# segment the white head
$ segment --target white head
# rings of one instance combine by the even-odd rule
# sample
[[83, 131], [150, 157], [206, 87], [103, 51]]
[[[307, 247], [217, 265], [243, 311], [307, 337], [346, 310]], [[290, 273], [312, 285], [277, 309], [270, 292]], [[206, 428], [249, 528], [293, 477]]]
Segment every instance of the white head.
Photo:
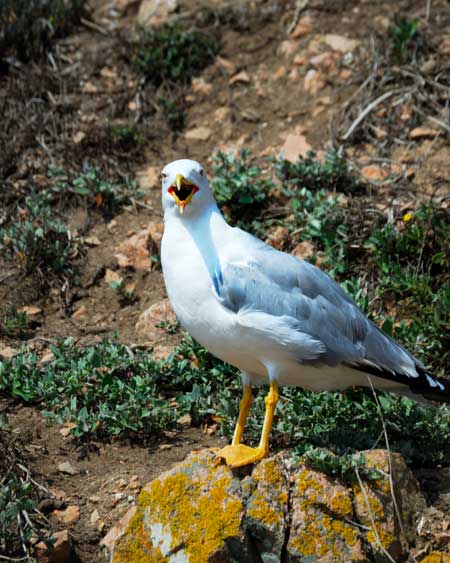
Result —
[[180, 159], [167, 164], [162, 171], [161, 175], [162, 179], [162, 204], [165, 213], [169, 211], [178, 215], [189, 217], [196, 215], [204, 209], [212, 205], [216, 205], [209, 182], [204, 173], [204, 169], [198, 162], [187, 159]]

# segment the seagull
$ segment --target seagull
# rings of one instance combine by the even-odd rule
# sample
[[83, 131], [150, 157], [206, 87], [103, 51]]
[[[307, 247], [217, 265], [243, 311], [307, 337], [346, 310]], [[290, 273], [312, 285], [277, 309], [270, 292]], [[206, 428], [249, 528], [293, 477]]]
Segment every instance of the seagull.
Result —
[[[164, 231], [161, 250], [161, 260], [167, 293], [173, 309], [183, 328], [215, 356], [239, 369], [242, 377], [243, 391], [239, 414], [231, 444], [215, 454], [233, 468], [258, 462], [268, 455], [270, 430], [279, 396], [279, 386], [298, 386], [311, 391], [343, 390], [351, 386], [366, 386], [422, 399], [450, 402], [450, 382], [434, 377], [427, 372], [423, 364], [364, 316], [356, 304], [336, 282], [315, 266], [271, 247], [247, 232], [228, 224], [219, 209], [201, 163], [187, 159], [180, 159], [167, 164], [162, 171], [162, 202], [164, 213]], [[252, 448], [242, 443], [243, 430], [252, 402], [252, 386], [269, 385], [269, 391], [265, 399], [265, 415], [259, 447]]]

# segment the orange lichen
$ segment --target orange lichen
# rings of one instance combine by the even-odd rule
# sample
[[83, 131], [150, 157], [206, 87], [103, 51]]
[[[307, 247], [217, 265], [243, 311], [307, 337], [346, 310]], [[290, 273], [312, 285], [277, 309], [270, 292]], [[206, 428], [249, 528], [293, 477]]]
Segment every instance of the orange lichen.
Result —
[[353, 509], [351, 501], [348, 495], [344, 493], [337, 492], [332, 498], [330, 502], [332, 510], [338, 515], [344, 517], [349, 516], [353, 514]]
[[257, 521], [261, 521], [268, 526], [271, 527], [275, 526], [281, 523], [283, 515], [275, 510], [267, 501], [267, 500], [258, 495], [257, 498], [253, 498], [250, 508], [247, 511], [247, 516]]
[[197, 563], [206, 563], [211, 555], [221, 548], [224, 542], [225, 538], [238, 537], [242, 511], [242, 505], [241, 501], [230, 496], [229, 489], [232, 479], [230, 475], [217, 476], [221, 469], [211, 474], [209, 480], [211, 484], [209, 489], [205, 490], [201, 483], [197, 482], [185, 473], [178, 473], [167, 476], [162, 480], [155, 481], [147, 488], [142, 490], [139, 499], [139, 505], [144, 511], [144, 525], [146, 529], [157, 523], [162, 526], [164, 535], [169, 537], [171, 550], [184, 544], [184, 551]]
[[[381, 528], [377, 528], [375, 534], [374, 530], [369, 530], [366, 535], [368, 542], [375, 546], [381, 543], [382, 547], [386, 549], [391, 546], [395, 539], [394, 535]], [[376, 539], [378, 534], [379, 541]]]

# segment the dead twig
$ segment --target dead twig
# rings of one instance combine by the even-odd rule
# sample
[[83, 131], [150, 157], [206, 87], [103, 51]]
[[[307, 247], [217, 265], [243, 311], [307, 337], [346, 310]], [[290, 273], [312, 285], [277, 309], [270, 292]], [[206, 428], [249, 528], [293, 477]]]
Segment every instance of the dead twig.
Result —
[[286, 31], [287, 31], [287, 35], [288, 35], [293, 31], [297, 24], [301, 13], [307, 6], [309, 2], [309, 0], [297, 0], [295, 9], [294, 16]]

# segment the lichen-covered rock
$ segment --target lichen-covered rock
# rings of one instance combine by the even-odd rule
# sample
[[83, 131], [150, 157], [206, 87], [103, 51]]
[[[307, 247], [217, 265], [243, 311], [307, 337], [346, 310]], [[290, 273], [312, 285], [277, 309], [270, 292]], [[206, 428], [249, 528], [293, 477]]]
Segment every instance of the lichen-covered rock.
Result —
[[[417, 516], [426, 506], [414, 477], [400, 456], [392, 453], [390, 465], [387, 452], [381, 450], [366, 452], [367, 465], [378, 470], [380, 478], [356, 480], [348, 487], [324, 474], [304, 466], [294, 465], [283, 452], [250, 467], [233, 470], [218, 461], [211, 450], [192, 453], [186, 460], [150, 483], [141, 492], [137, 504], [116, 527], [112, 529], [102, 542], [111, 554], [111, 563], [278, 563], [285, 561], [292, 563], [363, 563], [396, 560], [406, 555], [406, 543], [413, 545]], [[392, 481], [403, 525], [399, 525], [391, 492]], [[389, 466], [393, 472], [389, 480]]]
[[362, 537], [358, 527], [354, 524], [355, 518], [350, 492], [342, 485], [333, 481], [321, 473], [302, 467], [294, 474], [291, 495], [292, 516], [289, 540], [287, 544], [287, 562], [292, 563], [305, 563], [310, 561], [328, 563], [345, 561], [346, 563], [361, 562], [369, 562], [363, 551]]
[[[426, 503], [416, 480], [400, 454], [394, 453], [389, 454], [385, 449], [364, 452], [367, 465], [376, 469], [381, 475], [380, 479], [369, 480], [363, 483], [363, 490], [358, 482], [353, 487], [355, 511], [358, 521], [368, 528], [366, 539], [372, 548], [376, 561], [384, 562], [386, 558], [386, 551], [395, 561], [407, 552], [408, 545], [415, 541], [417, 514], [422, 513], [426, 507]], [[400, 525], [393, 497], [393, 493], [402, 521]]]

